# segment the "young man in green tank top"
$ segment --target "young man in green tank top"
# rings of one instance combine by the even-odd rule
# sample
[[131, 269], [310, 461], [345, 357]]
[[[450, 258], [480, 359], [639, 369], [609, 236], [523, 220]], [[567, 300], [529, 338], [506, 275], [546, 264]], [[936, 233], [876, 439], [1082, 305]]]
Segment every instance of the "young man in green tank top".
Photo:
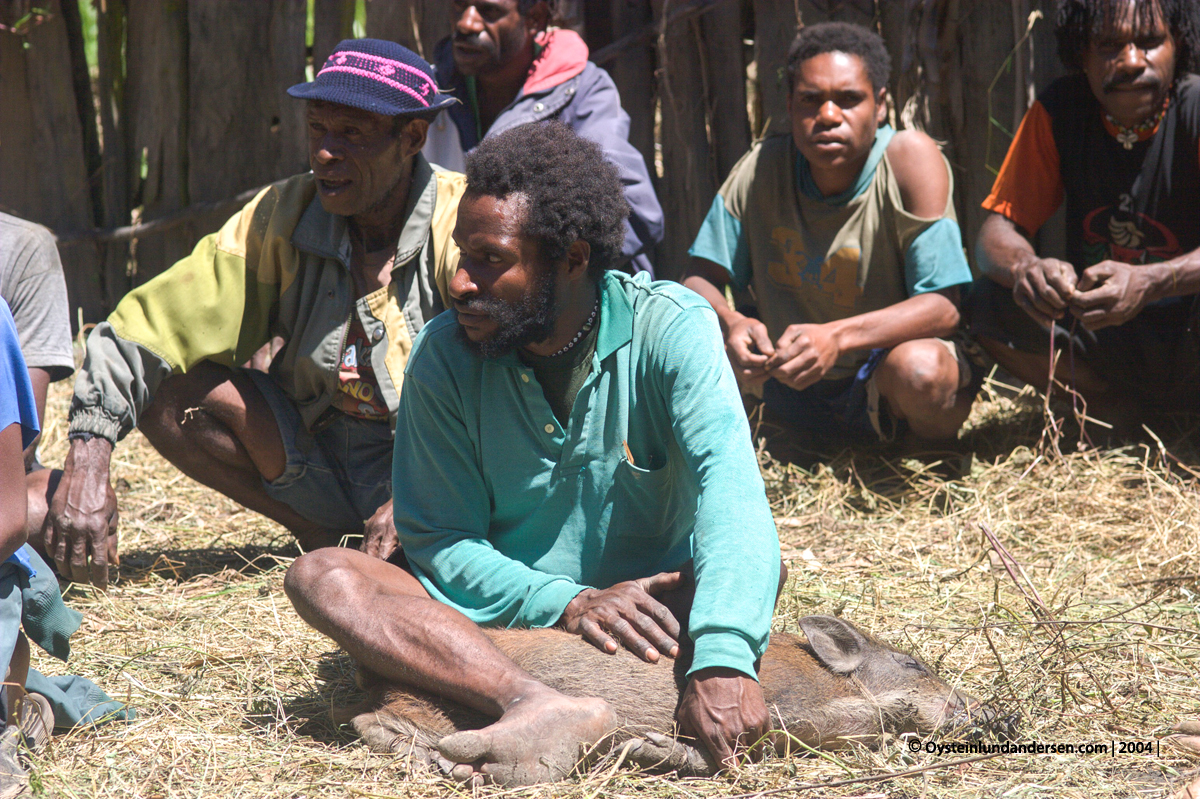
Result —
[[[709, 300], [718, 314], [734, 370], [744, 388], [762, 387], [766, 407], [786, 422], [830, 443], [855, 443], [892, 438], [906, 427], [922, 439], [951, 439], [967, 417], [979, 380], [959, 346], [947, 339], [959, 329], [958, 286], [972, 281], [952, 203], [952, 179], [948, 164], [931, 138], [918, 130], [896, 132], [885, 123], [889, 57], [880, 36], [864, 28], [839, 22], [804, 27], [789, 52], [791, 133], [759, 141], [734, 168], [718, 194], [690, 252], [693, 258], [685, 284]], [[754, 318], [729, 307], [723, 289], [729, 284], [752, 292], [758, 308]]]

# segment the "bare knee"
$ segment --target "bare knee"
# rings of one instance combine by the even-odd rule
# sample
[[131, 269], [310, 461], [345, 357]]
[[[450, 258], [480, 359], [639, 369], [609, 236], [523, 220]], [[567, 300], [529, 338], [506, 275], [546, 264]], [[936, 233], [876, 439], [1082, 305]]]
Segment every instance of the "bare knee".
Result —
[[943, 344], [935, 340], [927, 339], [907, 342], [894, 348], [880, 368], [878, 380], [881, 395], [885, 398], [893, 415], [908, 422], [913, 431], [923, 438], [939, 439], [952, 438], [965, 420], [970, 410], [970, 398], [960, 397], [960, 379], [958, 361]]
[[880, 367], [878, 380], [881, 393], [894, 406], [899, 405], [906, 414], [928, 408], [942, 410], [952, 405], [958, 388], [958, 363], [943, 345], [933, 340], [908, 341], [894, 348]]
[[324, 597], [336, 597], [353, 590], [353, 580], [355, 573], [346, 562], [347, 551], [336, 547], [313, 550], [299, 557], [290, 565], [285, 575], [284, 584], [285, 593], [301, 614], [306, 615], [300, 607], [312, 608]]
[[162, 381], [155, 392], [152, 402], [146, 407], [138, 421], [138, 427], [155, 446], [165, 437], [174, 438], [186, 435], [182, 425], [184, 415], [199, 410], [208, 410], [213, 392], [232, 377], [232, 371], [213, 364], [202, 363], [185, 373], [170, 376]]

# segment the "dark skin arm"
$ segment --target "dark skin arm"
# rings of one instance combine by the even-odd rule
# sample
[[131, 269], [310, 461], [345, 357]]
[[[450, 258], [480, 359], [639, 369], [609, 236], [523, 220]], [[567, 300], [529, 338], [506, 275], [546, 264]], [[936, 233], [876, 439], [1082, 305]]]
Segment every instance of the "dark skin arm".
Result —
[[[614, 654], [621, 644], [649, 662], [657, 662], [662, 652], [674, 658], [679, 653], [680, 623], [654, 596], [680, 587], [686, 580], [680, 572], [670, 572], [619, 584], [604, 590], [586, 589], [568, 604], [559, 623], [567, 631], [579, 634], [603, 651]], [[683, 732], [695, 738], [712, 756], [717, 764], [731, 765], [737, 748], [751, 745], [763, 737], [769, 728], [770, 717], [758, 682], [753, 678], [729, 668], [708, 668], [692, 673], [676, 716]]]
[[59, 574], [81, 583], [89, 583], [106, 589], [108, 581], [108, 565], [117, 563], [117, 529], [118, 519], [116, 497], [109, 480], [112, 445], [105, 439], [95, 437], [89, 440], [73, 440], [64, 463], [63, 475], [51, 503], [45, 543], [47, 554], [54, 559]]
[[27, 508], [21, 425], [14, 422], [0, 431], [0, 561], [6, 559], [20, 548], [26, 541]]
[[622, 645], [648, 662], [657, 662], [663, 652], [674, 658], [679, 652], [680, 623], [668, 609], [654, 597], [681, 586], [685, 580], [680, 572], [668, 572], [618, 584], [606, 589], [585, 588], [566, 606], [558, 625], [572, 633], [578, 634], [598, 648], [612, 654]]
[[1075, 294], [1077, 279], [1074, 267], [1067, 262], [1052, 258], [1039, 258], [1030, 241], [1016, 224], [1004, 216], [993, 213], [988, 216], [981, 228], [976, 249], [978, 261], [985, 275], [1001, 285], [1012, 290], [1015, 303], [1042, 326], [1048, 328], [1052, 321], [1062, 320], [1068, 311]]
[[944, 336], [953, 332], [959, 324], [958, 292], [955, 288], [918, 295], [882, 309], [824, 324], [791, 324], [777, 342], [771, 342], [766, 327], [761, 321], [743, 315], [728, 307], [721, 288], [727, 281], [727, 273], [719, 265], [700, 259], [694, 259], [684, 284], [709, 300], [717, 311], [726, 340], [726, 349], [738, 380], [747, 385], [760, 384], [772, 376], [796, 390], [802, 390], [823, 378], [843, 352], [888, 347], [913, 339]]
[[1089, 330], [1124, 324], [1137, 316], [1147, 304], [1167, 297], [1192, 295], [1200, 291], [1200, 248], [1165, 262], [1143, 265], [1131, 265], [1113, 261], [1104, 261], [1087, 268], [1079, 278], [1069, 311]]
[[[758, 681], [734, 669], [714, 667], [697, 671], [691, 675], [677, 711], [677, 720], [683, 733], [697, 739], [719, 764], [726, 767], [734, 765], [736, 749], [754, 746], [770, 730], [770, 716]], [[761, 751], [754, 749], [752, 755]]]
[[1044, 327], [1072, 313], [1089, 330], [1124, 324], [1136, 316], [1149, 303], [1172, 296], [1187, 296], [1200, 292], [1200, 249], [1157, 264], [1133, 265], [1109, 260], [1087, 267], [1079, 277], [1071, 264], [1054, 258], [1039, 258], [1029, 239], [1014, 222], [998, 214], [990, 214], [981, 229], [976, 250], [985, 275], [1012, 290], [1015, 302]]
[[[35, 400], [36, 410], [40, 427], [44, 425], [46, 400], [50, 381], [50, 375], [48, 371], [39, 367], [29, 367], [28, 372], [32, 385]], [[38, 443], [41, 438], [40, 434], [24, 451], [24, 462], [26, 470], [32, 464]]]
[[[726, 341], [726, 348], [739, 381], [747, 385], [761, 384], [771, 377], [798, 391], [822, 380], [843, 353], [894, 346], [905, 341], [950, 335], [959, 325], [957, 288], [917, 295], [885, 308], [824, 324], [790, 324], [776, 342], [770, 340], [765, 324], [729, 308], [722, 291], [729, 280], [728, 272], [717, 264], [701, 259], [694, 259], [683, 283], [709, 301], [718, 314]], [[922, 218], [940, 218], [948, 205], [950, 178], [936, 144], [926, 135], [912, 130], [896, 134], [885, 155], [897, 179], [905, 211]]]

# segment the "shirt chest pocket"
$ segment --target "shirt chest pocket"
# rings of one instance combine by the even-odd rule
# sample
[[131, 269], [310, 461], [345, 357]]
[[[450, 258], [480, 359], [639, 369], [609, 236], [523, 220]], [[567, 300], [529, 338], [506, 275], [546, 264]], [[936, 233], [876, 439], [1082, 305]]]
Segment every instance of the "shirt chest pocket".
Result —
[[677, 517], [681, 507], [675, 467], [670, 461], [656, 469], [645, 469], [634, 465], [622, 457], [614, 470], [609, 498], [611, 510], [607, 534], [610, 539], [656, 539], [675, 530]]

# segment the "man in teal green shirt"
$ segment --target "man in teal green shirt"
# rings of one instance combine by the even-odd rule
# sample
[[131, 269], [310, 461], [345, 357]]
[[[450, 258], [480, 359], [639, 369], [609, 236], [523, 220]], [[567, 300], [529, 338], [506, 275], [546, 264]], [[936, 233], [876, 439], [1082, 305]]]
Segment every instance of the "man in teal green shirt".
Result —
[[712, 309], [702, 298], [679, 286], [606, 271], [619, 256], [627, 207], [617, 174], [597, 147], [554, 123], [524, 126], [484, 141], [467, 162], [468, 183], [453, 236], [463, 255], [450, 287], [454, 308], [425, 327], [410, 356], [396, 429], [394, 513], [403, 553], [384, 562], [350, 550], [324, 549], [303, 556], [290, 568], [285, 586], [299, 614], [374, 672], [454, 699], [500, 719], [492, 727], [447, 737], [438, 746], [457, 778], [485, 775], [510, 785], [559, 778], [577, 762], [580, 744], [596, 742], [614, 725], [612, 710], [601, 700], [566, 697], [534, 681], [497, 651], [476, 625], [564, 628], [613, 653], [621, 644], [652, 663], [662, 655], [692, 657], [678, 719], [719, 763], [763, 735], [770, 723], [754, 669], [766, 646], [780, 574], [778, 541], [737, 388]]

